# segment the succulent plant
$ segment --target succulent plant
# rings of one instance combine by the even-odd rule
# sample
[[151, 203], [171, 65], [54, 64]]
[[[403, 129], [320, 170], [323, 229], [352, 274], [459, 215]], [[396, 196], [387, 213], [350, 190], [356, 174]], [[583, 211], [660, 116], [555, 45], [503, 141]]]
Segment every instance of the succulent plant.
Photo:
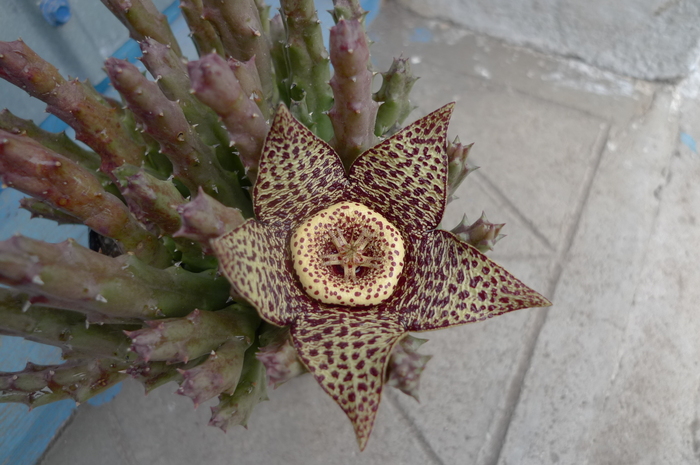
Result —
[[0, 76], [48, 104], [46, 109], [70, 125], [88, 150], [61, 134], [49, 133], [7, 111], [0, 112], [0, 176], [4, 184], [28, 194], [21, 207], [59, 223], [86, 224], [97, 236], [95, 251], [70, 241], [54, 245], [19, 236], [0, 242], [0, 296], [0, 333], [59, 347], [66, 362], [52, 366], [29, 365], [21, 372], [0, 374], [0, 402], [23, 402], [31, 408], [68, 397], [80, 403], [131, 375], [148, 391], [173, 380], [196, 405], [218, 396], [210, 423], [225, 430], [236, 424], [246, 425], [256, 404], [267, 398], [267, 383], [275, 387], [308, 370], [353, 422], [361, 450], [369, 438], [384, 386], [391, 385], [416, 398], [419, 377], [429, 357], [416, 352], [422, 342], [406, 333], [469, 323], [521, 308], [550, 305], [548, 301], [480, 253], [493, 247], [501, 227], [481, 219], [469, 228], [464, 222], [451, 232], [436, 229], [456, 187], [473, 168], [466, 165], [470, 146], [446, 141], [451, 103], [400, 130], [412, 107], [408, 95], [415, 80], [405, 59], [395, 60], [374, 96], [364, 15], [357, 0], [335, 0], [329, 50], [325, 49], [312, 0], [282, 0], [280, 14], [270, 19], [262, 0], [182, 0], [181, 8], [201, 57], [186, 63], [172, 31], [150, 0], [102, 0], [140, 44], [149, 79], [131, 62], [110, 58], [104, 67], [122, 102], [99, 95], [88, 82], [68, 80], [21, 41], [0, 42]]

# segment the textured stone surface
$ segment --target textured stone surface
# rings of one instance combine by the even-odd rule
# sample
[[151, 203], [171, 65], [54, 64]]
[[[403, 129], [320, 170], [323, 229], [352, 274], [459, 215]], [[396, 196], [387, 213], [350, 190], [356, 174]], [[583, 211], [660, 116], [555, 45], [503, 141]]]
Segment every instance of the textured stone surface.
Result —
[[504, 39], [512, 43], [533, 46], [541, 50], [579, 59], [587, 63], [633, 77], [650, 80], [673, 80], [687, 75], [700, 55], [698, 44], [700, 29], [697, 19], [700, 14], [700, 4], [691, 0], [619, 0], [612, 2], [605, 0], [440, 0], [428, 2], [421, 0], [397, 0], [425, 17], [450, 21], [478, 32]]

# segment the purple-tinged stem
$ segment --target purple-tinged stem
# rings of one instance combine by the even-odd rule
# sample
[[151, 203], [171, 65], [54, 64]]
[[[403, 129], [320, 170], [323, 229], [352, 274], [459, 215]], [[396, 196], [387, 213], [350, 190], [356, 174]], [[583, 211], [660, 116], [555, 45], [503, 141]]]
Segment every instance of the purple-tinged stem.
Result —
[[85, 224], [100, 234], [120, 241], [127, 251], [131, 251], [144, 260], [157, 266], [166, 266], [169, 260], [167, 252], [154, 235], [146, 231], [129, 212], [125, 205], [116, 197], [105, 191], [98, 179], [91, 173], [74, 162], [50, 150], [26, 136], [19, 136], [0, 131], [0, 175], [6, 185], [13, 187], [81, 220]]
[[245, 93], [231, 68], [219, 55], [210, 54], [197, 61], [192, 61], [187, 65], [195, 96], [217, 113], [228, 130], [232, 142], [238, 150], [242, 162], [251, 180], [255, 178], [264, 140], [267, 134], [269, 127], [258, 107]]
[[143, 40], [148, 37], [152, 38], [165, 45], [169, 45], [178, 56], [182, 56], [182, 53], [165, 15], [161, 14], [151, 0], [100, 0], [129, 31], [131, 38], [138, 42]]
[[246, 348], [251, 344], [254, 337], [255, 330], [259, 324], [259, 316], [253, 311], [235, 304], [227, 308], [214, 312], [209, 311], [195, 310], [185, 317], [146, 321], [146, 328], [126, 333], [132, 341], [131, 349], [135, 352], [145, 361], [163, 361], [171, 363], [186, 362], [209, 353], [228, 341], [233, 340], [246, 342]]
[[60, 365], [41, 366], [28, 363], [23, 371], [17, 372], [6, 372], [0, 373], [0, 402], [11, 402], [22, 403], [33, 408], [53, 402], [66, 399], [72, 399], [77, 403], [81, 403], [128, 377], [125, 373], [119, 373], [128, 366], [122, 362], [111, 360], [90, 359], [70, 361]]
[[396, 388], [408, 395], [419, 401], [419, 385], [420, 377], [427, 363], [432, 357], [431, 355], [422, 355], [417, 352], [418, 348], [428, 340], [420, 339], [408, 335], [397, 344], [392, 351], [386, 375], [386, 384]]
[[254, 0], [229, 0], [225, 2], [218, 0], [203, 0], [203, 16], [213, 25], [222, 41], [227, 59], [231, 57], [241, 61], [247, 61], [256, 56], [256, 64], [261, 81], [264, 94], [263, 98], [269, 102], [273, 102], [275, 97], [274, 74], [270, 54], [270, 45], [264, 33], [258, 8]]
[[452, 200], [455, 192], [462, 182], [471, 172], [475, 171], [479, 167], [471, 166], [468, 162], [468, 157], [473, 144], [463, 145], [457, 136], [453, 142], [448, 142], [447, 148], [448, 162], [448, 202]]
[[263, 97], [262, 85], [258, 71], [255, 65], [255, 56], [247, 61], [239, 61], [233, 58], [228, 58], [228, 63], [246, 95], [257, 104], [263, 116], [267, 119], [271, 116], [271, 112], [269, 104]]
[[334, 75], [330, 82], [335, 100], [329, 114], [334, 130], [334, 136], [331, 143], [343, 161], [345, 167], [349, 168], [358, 155], [374, 145], [376, 141], [374, 130], [378, 105], [372, 98], [371, 89], [373, 76], [369, 69], [369, 49], [362, 24], [357, 20], [340, 20], [330, 31], [330, 58], [334, 68]]
[[466, 214], [458, 225], [450, 231], [457, 235], [460, 239], [468, 244], [473, 246], [483, 253], [493, 250], [494, 245], [505, 236], [499, 232], [506, 224], [494, 224], [489, 222], [483, 212], [481, 217], [469, 226]]
[[289, 327], [275, 328], [269, 327], [265, 334], [265, 340], [261, 340], [261, 346], [256, 355], [257, 359], [264, 365], [268, 385], [275, 389], [285, 382], [308, 371], [303, 363], [299, 358], [296, 350], [291, 343]]
[[209, 424], [217, 427], [226, 432], [230, 426], [241, 425], [247, 428], [247, 422], [255, 406], [264, 400], [268, 400], [266, 387], [265, 368], [255, 355], [259, 346], [257, 340], [245, 353], [243, 369], [237, 386], [233, 394], [220, 394], [219, 399], [219, 404], [211, 408], [212, 414]]
[[133, 215], [153, 233], [159, 235], [171, 235], [180, 228], [181, 222], [177, 207], [187, 202], [172, 182], [160, 180], [149, 174], [144, 169], [125, 164], [112, 172], [119, 182], [121, 191]]
[[184, 370], [192, 368], [204, 362], [209, 357], [206, 355], [195, 359], [194, 359], [185, 364], [181, 363], [174, 364], [166, 362], [137, 362], [132, 364], [126, 371], [126, 373], [141, 383], [144, 387], [147, 394], [156, 388], [172, 381], [179, 383], [184, 379], [182, 375], [178, 370]]
[[178, 210], [182, 219], [182, 227], [172, 236], [188, 238], [200, 243], [209, 251], [209, 240], [217, 238], [243, 224], [245, 219], [239, 210], [224, 206], [208, 195], [200, 189], [197, 196], [192, 201], [179, 207]]
[[207, 145], [213, 147], [219, 161], [225, 170], [234, 171], [242, 171], [242, 167], [234, 150], [229, 147], [229, 137], [227, 131], [221, 124], [217, 115], [209, 108], [201, 102], [190, 92], [191, 84], [186, 65], [170, 48], [152, 39], [148, 38], [140, 43], [143, 55], [141, 60], [154, 78], [163, 93], [168, 99], [178, 103], [188, 121]]
[[250, 346], [255, 335], [254, 329], [250, 334], [250, 338], [243, 340], [234, 339], [226, 342], [210, 354], [206, 361], [194, 368], [187, 370], [180, 370], [184, 379], [176, 393], [189, 397], [193, 400], [195, 408], [202, 403], [223, 393], [234, 394], [237, 385], [241, 377], [246, 349]]
[[0, 111], [0, 129], [16, 135], [26, 135], [53, 151], [70, 159], [89, 170], [94, 171], [98, 170], [100, 166], [100, 158], [96, 153], [82, 148], [68, 137], [65, 132], [57, 133], [46, 131], [37, 126], [33, 121], [20, 118], [16, 116], [6, 109]]
[[101, 315], [114, 318], [134, 318], [147, 319], [182, 316], [186, 315], [196, 308], [204, 310], [216, 310], [224, 307], [229, 298], [230, 286], [225, 278], [217, 277], [214, 270], [194, 273], [175, 267], [160, 269], [146, 265], [135, 257], [127, 254], [116, 258], [108, 257], [80, 246], [73, 239], [55, 245], [19, 236], [0, 242], [0, 283], [29, 294], [31, 303], [86, 313], [92, 319], [91, 315]]
[[145, 145], [133, 138], [133, 134], [125, 123], [121, 111], [102, 99], [88, 84], [75, 81], [66, 81], [61, 77], [56, 68], [42, 59], [22, 41], [0, 42], [0, 76], [24, 90], [34, 97], [48, 103], [47, 111], [57, 116], [75, 129], [77, 139], [85, 143], [96, 151], [101, 156], [101, 170], [106, 173], [126, 162], [138, 166], [142, 164], [146, 150]]
[[226, 176], [210, 147], [205, 144], [191, 127], [178, 104], [168, 99], [160, 90], [156, 84], [150, 81], [133, 65], [123, 60], [109, 58], [105, 64], [107, 73], [115, 87], [125, 99], [129, 107], [139, 120], [146, 133], [159, 142], [161, 150], [173, 164], [174, 175], [193, 193], [201, 186], [205, 191], [223, 203], [232, 206], [237, 206], [248, 203], [241, 188], [234, 189], [235, 179], [231, 176]]

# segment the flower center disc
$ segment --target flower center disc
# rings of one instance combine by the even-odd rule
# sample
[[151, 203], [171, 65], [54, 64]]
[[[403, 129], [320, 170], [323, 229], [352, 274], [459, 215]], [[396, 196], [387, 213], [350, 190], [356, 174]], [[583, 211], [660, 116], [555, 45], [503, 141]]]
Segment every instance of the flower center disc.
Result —
[[404, 265], [404, 246], [402, 237], [398, 230], [382, 216], [361, 204], [353, 202], [341, 202], [321, 211], [303, 222], [294, 232], [290, 241], [291, 256], [296, 273], [305, 291], [312, 297], [324, 303], [349, 306], [359, 306], [376, 305], [392, 295]]

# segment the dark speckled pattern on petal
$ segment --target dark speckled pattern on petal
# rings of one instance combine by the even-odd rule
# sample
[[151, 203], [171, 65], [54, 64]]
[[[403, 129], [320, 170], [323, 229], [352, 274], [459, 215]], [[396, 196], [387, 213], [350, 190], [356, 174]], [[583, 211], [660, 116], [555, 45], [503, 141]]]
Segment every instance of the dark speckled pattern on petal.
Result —
[[455, 106], [451, 103], [413, 123], [383, 142], [363, 153], [352, 165], [349, 176], [352, 186], [352, 192], [356, 200], [377, 211], [399, 228], [407, 232], [421, 232], [436, 228], [442, 218], [446, 203], [447, 177], [447, 158], [446, 149], [449, 120]]
[[372, 429], [381, 398], [385, 370], [394, 344], [404, 336], [405, 330], [398, 322], [398, 314], [389, 312], [381, 313], [374, 309], [361, 311], [344, 308], [327, 308], [317, 312], [301, 314], [292, 327], [292, 338], [299, 355], [321, 386], [342, 408], [353, 424], [360, 449], [364, 449]]
[[264, 144], [257, 180], [253, 193], [255, 215], [259, 221], [274, 225], [292, 225], [312, 214], [341, 200], [349, 186], [342, 163], [332, 148], [295, 119], [284, 105], [280, 105]]
[[403, 278], [406, 282], [397, 284], [404, 289], [420, 290], [416, 292], [405, 291], [389, 304], [401, 312], [401, 321], [408, 331], [421, 331], [475, 322], [512, 311], [525, 308], [550, 306], [550, 302], [539, 294], [525, 285], [502, 267], [488, 258], [473, 247], [461, 241], [449, 232], [441, 230], [427, 232], [423, 237], [413, 236], [410, 241], [411, 251], [405, 265]]
[[273, 324], [280, 326], [289, 325], [300, 312], [308, 311], [319, 303], [309, 298], [299, 287], [288, 259], [288, 231], [263, 225], [255, 220], [249, 220], [240, 227], [212, 241], [211, 245], [220, 261], [222, 271], [234, 288], [254, 306], [263, 318]]

